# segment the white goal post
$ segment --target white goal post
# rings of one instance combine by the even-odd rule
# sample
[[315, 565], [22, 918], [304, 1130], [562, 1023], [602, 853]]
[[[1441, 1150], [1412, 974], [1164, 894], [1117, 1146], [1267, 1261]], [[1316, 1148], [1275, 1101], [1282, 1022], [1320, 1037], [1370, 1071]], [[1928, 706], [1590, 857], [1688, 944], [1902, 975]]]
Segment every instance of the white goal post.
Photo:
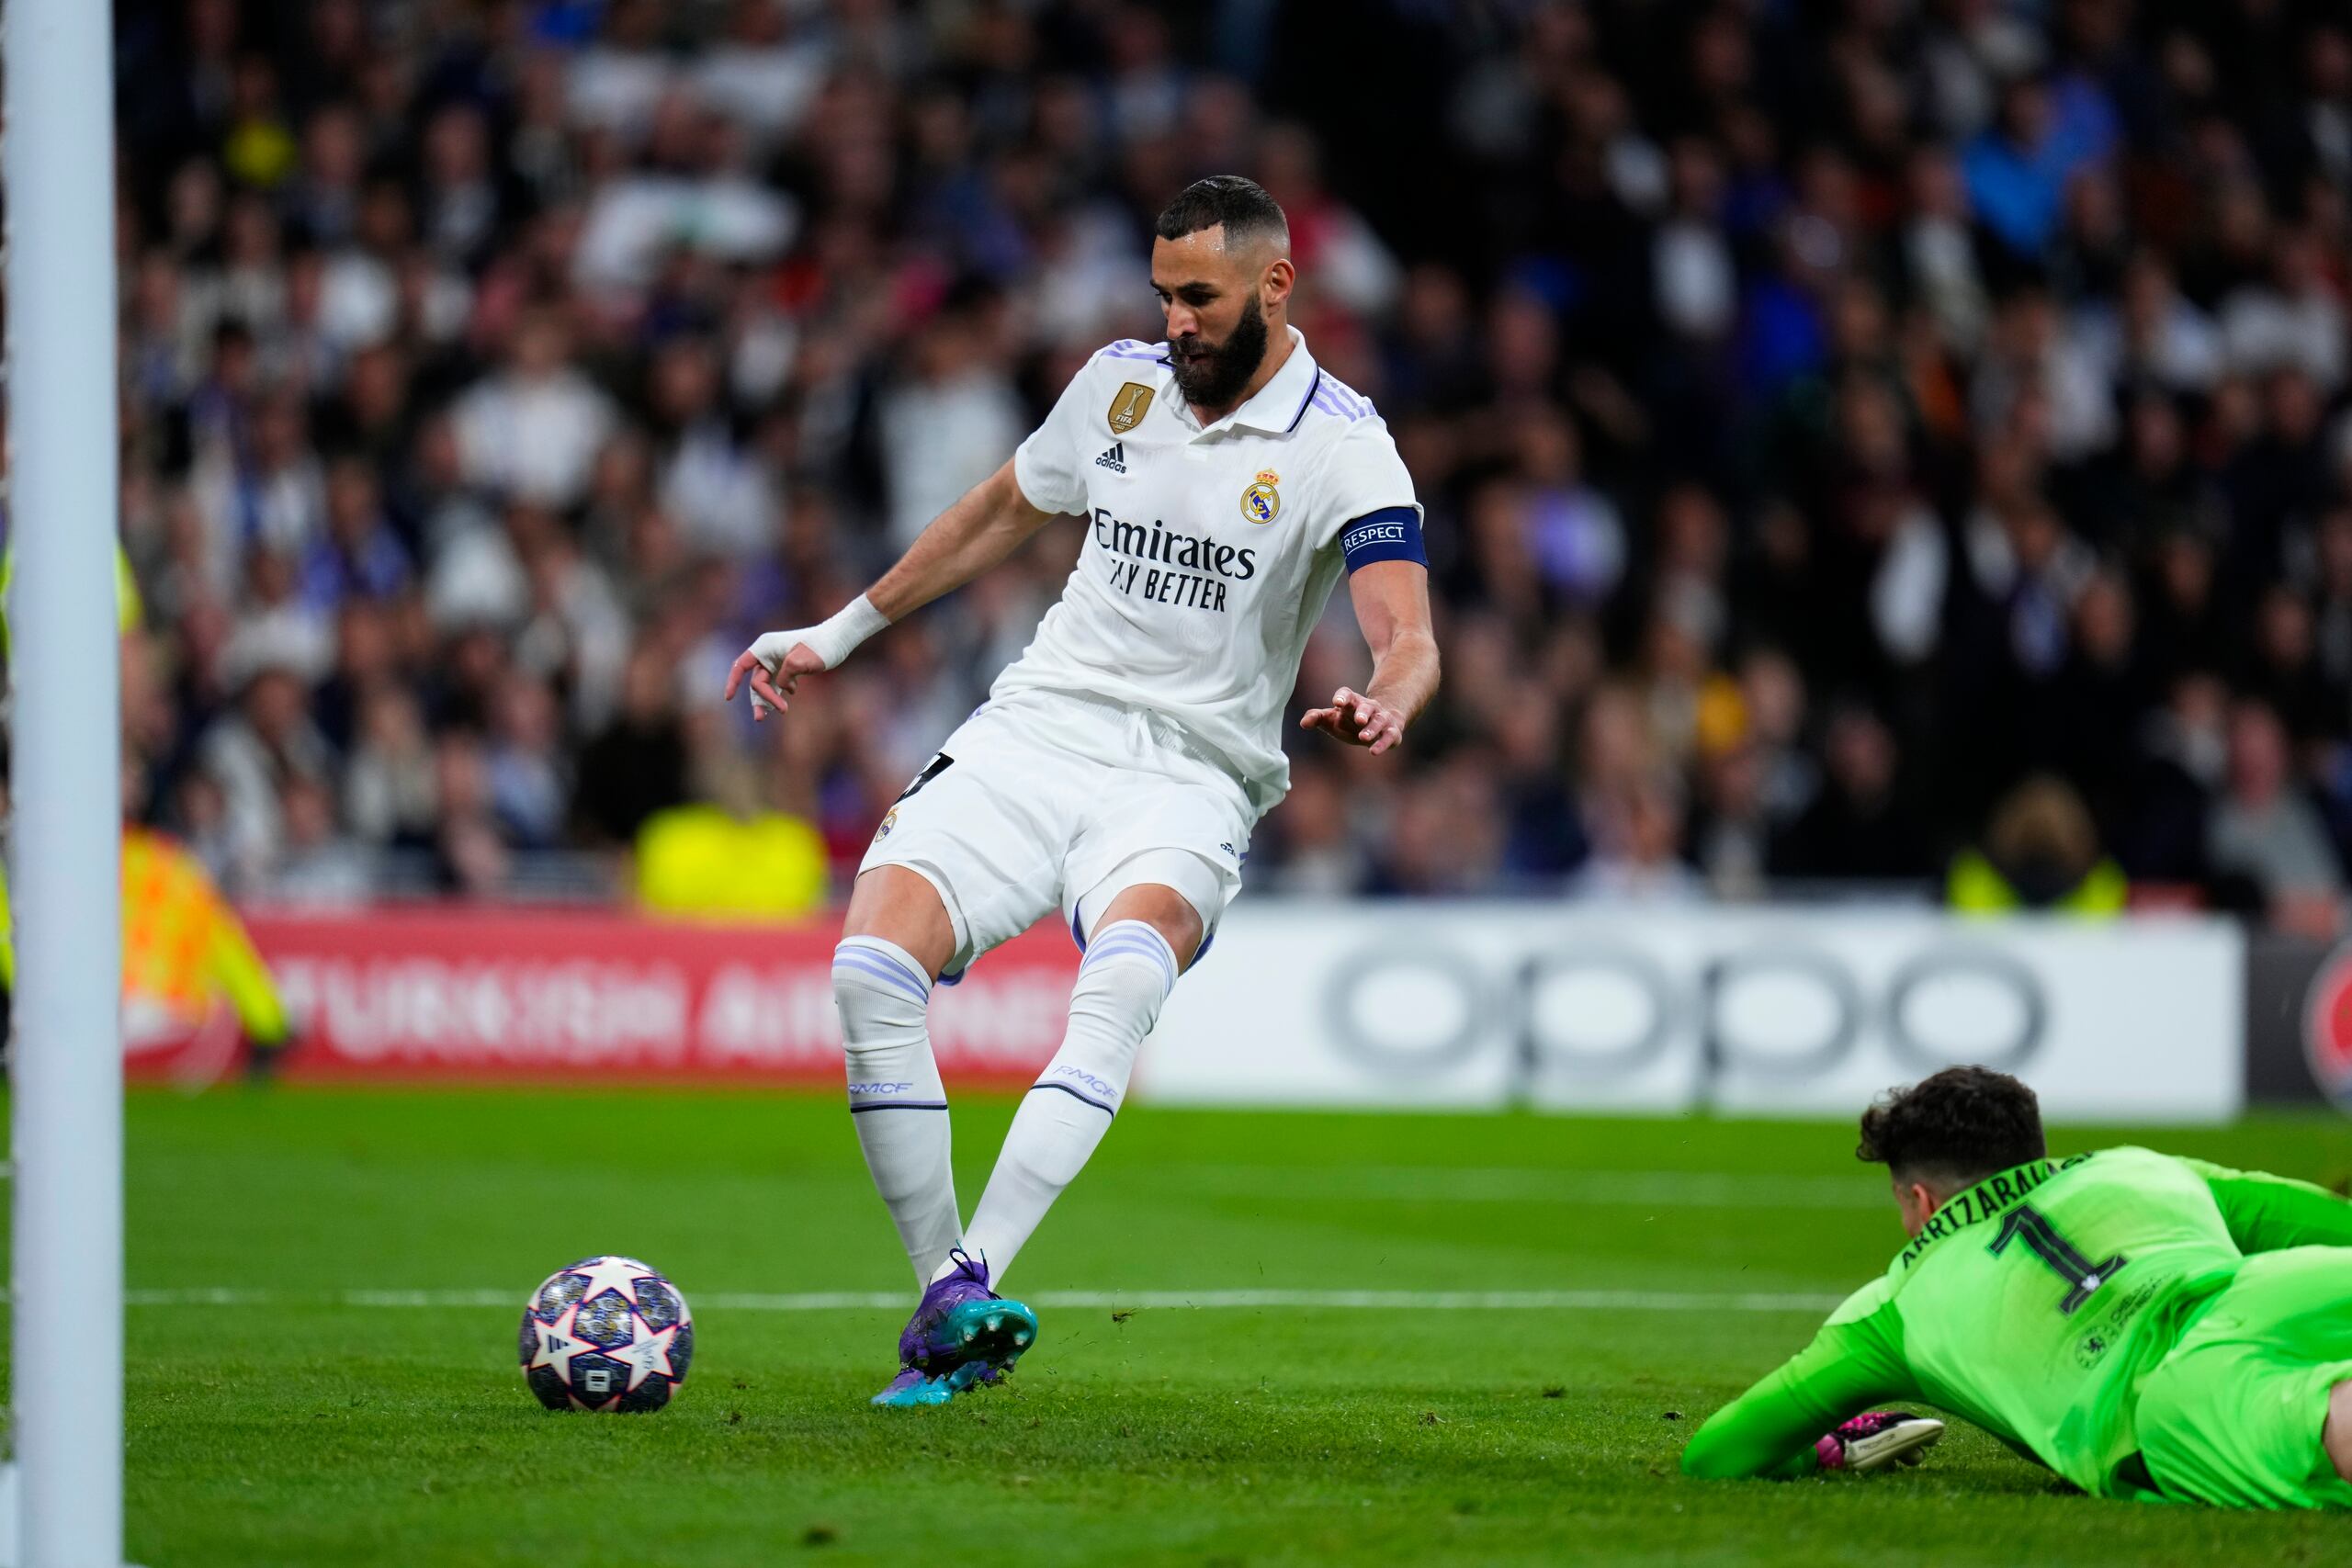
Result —
[[11, 454], [7, 509], [15, 568], [8, 605], [13, 668], [11, 889], [17, 949], [13, 1070], [12, 1441], [17, 1497], [16, 1540], [0, 1542], [24, 1568], [114, 1568], [122, 1562], [122, 1079], [119, 1020], [120, 694], [114, 568], [119, 504], [111, 16], [109, 0], [6, 0], [0, 25], [6, 119], [0, 152], [6, 208], [6, 380]]

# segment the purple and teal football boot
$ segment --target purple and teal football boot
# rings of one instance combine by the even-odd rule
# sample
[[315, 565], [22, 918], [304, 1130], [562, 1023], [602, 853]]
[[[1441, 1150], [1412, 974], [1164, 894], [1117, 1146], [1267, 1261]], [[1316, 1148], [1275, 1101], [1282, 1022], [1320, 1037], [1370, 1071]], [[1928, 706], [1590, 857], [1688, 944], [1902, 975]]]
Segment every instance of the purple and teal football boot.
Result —
[[870, 1401], [873, 1405], [889, 1407], [919, 1407], [946, 1403], [954, 1394], [944, 1378], [934, 1380], [915, 1367], [906, 1366]]
[[871, 1403], [888, 1406], [918, 1406], [942, 1404], [973, 1386], [1000, 1382], [1036, 1338], [1035, 1314], [1023, 1303], [1001, 1297], [990, 1288], [987, 1263], [974, 1259], [958, 1248], [950, 1255], [956, 1269], [929, 1285], [899, 1339], [901, 1370]]

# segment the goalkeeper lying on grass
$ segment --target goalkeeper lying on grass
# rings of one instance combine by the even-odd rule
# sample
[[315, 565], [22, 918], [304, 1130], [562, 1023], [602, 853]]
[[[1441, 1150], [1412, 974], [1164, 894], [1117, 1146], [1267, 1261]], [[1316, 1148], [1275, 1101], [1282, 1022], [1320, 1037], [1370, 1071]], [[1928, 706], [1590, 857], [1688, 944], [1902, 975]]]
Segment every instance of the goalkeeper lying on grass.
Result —
[[1887, 1165], [1910, 1241], [1886, 1272], [1839, 1306], [1806, 1348], [1703, 1425], [1684, 1451], [1683, 1471], [1701, 1477], [1795, 1476], [1821, 1468], [1865, 1469], [1908, 1458], [1941, 1435], [1940, 1422], [1886, 1411], [1847, 1419], [1881, 1402], [1919, 1399], [1963, 1416], [2090, 1494], [2258, 1507], [2352, 1507], [2352, 1206], [2314, 1186], [2126, 1147], [2049, 1160], [2035, 1096], [2018, 1079], [1979, 1067], [1959, 1067], [1883, 1099], [1862, 1116], [1860, 1158]]

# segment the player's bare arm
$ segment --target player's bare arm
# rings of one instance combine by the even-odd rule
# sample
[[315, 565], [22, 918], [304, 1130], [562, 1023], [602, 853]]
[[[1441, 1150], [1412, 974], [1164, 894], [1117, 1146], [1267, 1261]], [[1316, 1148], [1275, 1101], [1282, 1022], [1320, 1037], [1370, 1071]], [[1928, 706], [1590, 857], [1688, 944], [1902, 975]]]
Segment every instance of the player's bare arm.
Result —
[[748, 677], [752, 694], [755, 722], [770, 708], [784, 712], [800, 677], [835, 668], [865, 637], [999, 565], [1052, 519], [1022, 495], [1010, 460], [939, 515], [874, 586], [842, 612], [817, 626], [767, 633], [753, 642], [731, 666], [724, 696], [731, 702]]
[[1379, 755], [1400, 744], [1405, 729], [1434, 696], [1440, 679], [1440, 658], [1431, 626], [1427, 569], [1410, 561], [1380, 561], [1361, 569], [1349, 580], [1353, 607], [1374, 658], [1373, 678], [1362, 693], [1343, 685], [1335, 691], [1329, 705], [1310, 710], [1300, 720], [1301, 728], [1320, 731]]

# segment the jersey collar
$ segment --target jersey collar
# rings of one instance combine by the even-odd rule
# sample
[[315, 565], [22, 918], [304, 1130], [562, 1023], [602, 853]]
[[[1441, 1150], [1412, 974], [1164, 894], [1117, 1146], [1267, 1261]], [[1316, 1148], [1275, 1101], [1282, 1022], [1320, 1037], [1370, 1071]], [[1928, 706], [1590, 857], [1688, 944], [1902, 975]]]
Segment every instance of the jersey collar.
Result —
[[1204, 435], [1232, 426], [1245, 427], [1262, 434], [1283, 435], [1295, 429], [1303, 419], [1321, 378], [1319, 367], [1309, 352], [1303, 333], [1295, 326], [1286, 327], [1293, 350], [1275, 375], [1260, 391], [1235, 410], [1207, 427], [1198, 426], [1190, 407], [1182, 402], [1181, 391], [1176, 396], [1176, 412], [1180, 419]]
[[2087, 1156], [2076, 1156], [2062, 1163], [2045, 1158], [2030, 1161], [1987, 1178], [1950, 1198], [1898, 1256], [1898, 1268], [1908, 1269], [1935, 1241], [2007, 1212], [2062, 1169], [2069, 1168]]

